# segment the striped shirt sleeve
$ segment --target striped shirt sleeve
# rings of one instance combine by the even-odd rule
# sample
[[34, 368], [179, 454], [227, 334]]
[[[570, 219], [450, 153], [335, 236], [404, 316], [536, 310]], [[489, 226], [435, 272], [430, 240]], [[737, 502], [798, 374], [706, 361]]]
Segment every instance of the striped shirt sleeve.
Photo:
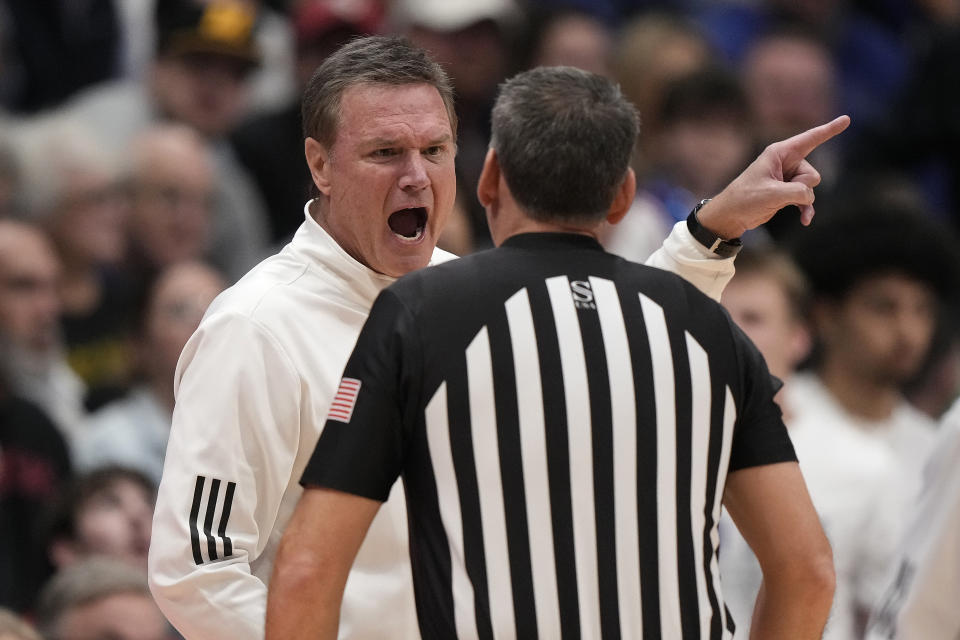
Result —
[[782, 412], [773, 397], [783, 384], [770, 373], [760, 352], [744, 333], [730, 320], [734, 336], [737, 357], [741, 364], [741, 389], [740, 408], [735, 426], [729, 466], [730, 472], [749, 467], [797, 460], [794, 450], [782, 418]]

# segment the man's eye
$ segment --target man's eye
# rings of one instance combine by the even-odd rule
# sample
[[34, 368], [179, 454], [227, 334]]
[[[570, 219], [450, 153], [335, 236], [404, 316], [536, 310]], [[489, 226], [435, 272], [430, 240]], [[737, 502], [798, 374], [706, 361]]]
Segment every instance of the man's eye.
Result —
[[391, 148], [381, 148], [373, 151], [372, 156], [376, 158], [387, 158], [392, 157], [396, 155], [396, 151]]
[[437, 156], [442, 154], [444, 150], [444, 146], [436, 145], [425, 149], [424, 154], [430, 156]]

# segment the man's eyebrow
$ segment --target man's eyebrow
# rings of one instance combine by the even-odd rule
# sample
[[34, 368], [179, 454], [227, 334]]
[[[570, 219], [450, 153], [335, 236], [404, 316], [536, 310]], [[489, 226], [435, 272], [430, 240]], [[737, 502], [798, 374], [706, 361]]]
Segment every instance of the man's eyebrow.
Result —
[[372, 148], [387, 147], [393, 147], [398, 145], [398, 141], [393, 138], [373, 138], [367, 142], [367, 146]]
[[445, 143], [452, 142], [453, 138], [450, 133], [445, 133], [440, 136], [432, 139], [426, 146], [433, 146], [440, 145]]
[[[369, 140], [365, 145], [371, 148], [391, 147], [404, 146], [395, 138], [391, 138], [377, 137]], [[431, 139], [423, 146], [426, 147], [435, 146], [451, 142], [453, 141], [453, 136], [449, 133], [444, 133]]]

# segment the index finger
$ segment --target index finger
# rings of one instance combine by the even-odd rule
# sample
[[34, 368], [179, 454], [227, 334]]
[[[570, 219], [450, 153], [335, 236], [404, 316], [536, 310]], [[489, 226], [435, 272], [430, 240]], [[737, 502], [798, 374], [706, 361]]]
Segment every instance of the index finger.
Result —
[[786, 163], [798, 162], [804, 158], [818, 146], [845, 130], [850, 125], [850, 118], [845, 114], [827, 123], [810, 129], [785, 140], [780, 143], [785, 149], [784, 159]]

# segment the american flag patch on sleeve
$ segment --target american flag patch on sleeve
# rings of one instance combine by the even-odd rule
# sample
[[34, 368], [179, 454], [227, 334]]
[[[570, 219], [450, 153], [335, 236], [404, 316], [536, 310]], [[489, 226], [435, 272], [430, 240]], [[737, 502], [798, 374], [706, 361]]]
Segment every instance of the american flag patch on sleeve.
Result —
[[345, 423], [349, 423], [361, 385], [361, 381], [357, 379], [344, 377], [332, 402], [327, 418]]

